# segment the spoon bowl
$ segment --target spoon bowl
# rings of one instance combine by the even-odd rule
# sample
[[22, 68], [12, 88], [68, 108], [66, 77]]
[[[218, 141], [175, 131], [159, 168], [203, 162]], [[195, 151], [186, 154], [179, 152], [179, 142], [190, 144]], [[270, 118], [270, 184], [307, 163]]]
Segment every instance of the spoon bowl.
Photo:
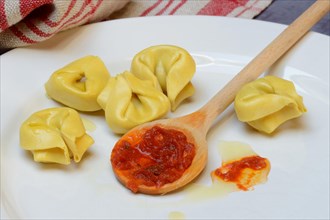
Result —
[[[195, 147], [195, 155], [192, 161], [193, 166], [189, 166], [185, 171], [181, 178], [171, 183], [167, 183], [161, 187], [153, 186], [139, 185], [137, 191], [142, 193], [149, 194], [164, 194], [168, 192], [173, 191], [190, 182], [201, 173], [205, 166], [207, 161], [208, 148], [206, 138], [206, 133], [207, 131], [203, 129], [204, 125], [202, 121], [201, 122], [197, 112], [186, 116], [170, 119], [165, 119], [159, 120], [141, 125], [134, 128], [124, 135], [121, 139], [130, 139], [134, 136], [141, 136], [148, 130], [156, 126], [165, 129], [173, 129], [180, 132], [184, 133], [187, 139], [187, 142], [192, 143]], [[114, 171], [117, 177], [124, 185], [128, 184], [129, 180], [121, 171], [114, 169]]]

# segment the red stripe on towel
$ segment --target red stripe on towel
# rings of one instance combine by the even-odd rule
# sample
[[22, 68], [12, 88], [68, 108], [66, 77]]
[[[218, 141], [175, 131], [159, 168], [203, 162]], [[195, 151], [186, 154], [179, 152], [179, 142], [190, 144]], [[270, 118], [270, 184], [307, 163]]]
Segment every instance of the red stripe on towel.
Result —
[[31, 44], [36, 43], [38, 42], [36, 41], [35, 41], [29, 38], [15, 26], [12, 26], [9, 28], [12, 33], [22, 41], [25, 43]]
[[245, 12], [248, 10], [249, 10], [255, 6], [259, 1], [260, 0], [256, 0], [251, 6], [247, 7], [239, 13], [236, 15], [235, 16], [235, 17], [239, 17], [240, 16]]
[[8, 24], [5, 8], [5, 4], [4, 0], [0, 0], [0, 26], [1, 30], [5, 30], [8, 26]]
[[47, 17], [42, 18], [41, 20], [50, 27], [55, 27], [59, 25], [69, 14], [73, 8], [77, 1], [78, 0], [72, 0], [70, 3], [70, 4], [67, 9], [62, 18], [61, 17], [58, 21], [54, 22]]
[[166, 5], [165, 7], [161, 9], [157, 14], [156, 12], [156, 15], [160, 15], [164, 13], [167, 8], [174, 2], [174, 0], [170, 0]]
[[148, 8], [141, 14], [139, 15], [142, 16], [146, 16], [147, 15], [155, 8], [162, 2], [162, 0], [158, 0], [157, 2]]
[[228, 14], [234, 10], [236, 8], [240, 6], [244, 6], [248, 1], [249, 0], [212, 0], [196, 14], [201, 15], [205, 14], [209, 15], [213, 15], [224, 16]]
[[177, 10], [185, 4], [188, 0], [182, 0], [169, 14], [169, 15], [173, 15]]

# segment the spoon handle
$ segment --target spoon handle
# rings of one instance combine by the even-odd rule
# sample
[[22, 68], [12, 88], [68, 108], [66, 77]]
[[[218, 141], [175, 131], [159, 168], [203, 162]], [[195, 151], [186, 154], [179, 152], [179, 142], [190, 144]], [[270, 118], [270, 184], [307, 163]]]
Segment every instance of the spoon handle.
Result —
[[207, 103], [199, 110], [191, 115], [204, 115], [204, 122], [202, 126], [202, 129], [206, 134], [215, 118], [225, 110], [233, 101], [238, 91], [243, 85], [256, 79], [273, 64], [287, 51], [301, 38], [324, 16], [330, 11], [330, 0], [318, 0], [302, 14], [279, 35], [265, 48], [249, 63], [226, 85]]

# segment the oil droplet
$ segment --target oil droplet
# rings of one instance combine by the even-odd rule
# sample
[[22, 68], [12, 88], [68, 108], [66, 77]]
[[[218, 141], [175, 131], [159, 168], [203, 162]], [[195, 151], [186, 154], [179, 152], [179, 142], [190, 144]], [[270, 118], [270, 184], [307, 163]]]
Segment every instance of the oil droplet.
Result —
[[232, 161], [235, 160], [245, 157], [257, 155], [251, 147], [247, 144], [241, 142], [235, 141], [221, 141], [219, 145], [218, 146], [218, 150], [222, 159], [222, 162]]
[[186, 195], [185, 200], [194, 201], [198, 201], [212, 199], [224, 197], [233, 192], [235, 192], [239, 190], [236, 185], [236, 184], [225, 182], [220, 179], [215, 179], [217, 180], [214, 180], [210, 186], [209, 186], [193, 183], [188, 186], [186, 190], [187, 194]]
[[171, 220], [182, 220], [186, 219], [184, 213], [177, 211], [172, 211], [174, 212], [170, 212], [168, 216], [168, 219]]
[[96, 126], [92, 121], [85, 118], [81, 118], [85, 128], [87, 131], [92, 132], [96, 130]]

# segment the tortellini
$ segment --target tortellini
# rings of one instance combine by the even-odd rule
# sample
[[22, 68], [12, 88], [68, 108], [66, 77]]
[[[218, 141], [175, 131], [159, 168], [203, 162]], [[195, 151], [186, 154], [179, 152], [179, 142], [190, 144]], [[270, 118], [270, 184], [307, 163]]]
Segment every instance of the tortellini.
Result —
[[188, 52], [182, 48], [170, 45], [157, 45], [145, 49], [134, 56], [131, 65], [131, 72], [139, 78], [145, 80], [151, 80], [154, 86], [165, 93], [168, 97], [170, 101], [172, 111], [174, 111], [182, 101], [194, 94], [195, 90], [191, 82], [191, 80], [196, 70], [196, 65], [194, 60]]
[[98, 101], [104, 110], [107, 123], [113, 132], [121, 134], [126, 132], [130, 129], [140, 124], [160, 118], [167, 114], [170, 108], [170, 103], [167, 97], [160, 91], [154, 87], [151, 81], [141, 80], [128, 71], [126, 71], [114, 77], [110, 78], [107, 85], [98, 97]]
[[48, 95], [55, 100], [69, 107], [82, 111], [96, 111], [102, 109], [97, 102], [97, 97], [104, 87], [110, 77], [110, 75], [102, 60], [96, 56], [86, 56], [75, 61], [69, 64], [53, 73], [45, 85], [45, 88]]
[[266, 76], [266, 77], [258, 79], [242, 87], [235, 98], [235, 109], [238, 119], [243, 122], [246, 122], [257, 130], [267, 133], [271, 133], [279, 126], [286, 121], [300, 116], [307, 111], [303, 103], [302, 97], [298, 95], [292, 82], [273, 76]]
[[20, 143], [23, 149], [31, 151], [36, 162], [54, 163], [65, 164], [65, 165], [70, 164], [70, 158], [73, 157], [74, 162], [79, 162], [88, 148], [95, 142], [85, 131], [85, 129], [81, 119], [77, 111], [73, 109], [65, 107], [60, 107], [58, 108], [51, 108], [39, 111], [31, 115], [20, 127]]

